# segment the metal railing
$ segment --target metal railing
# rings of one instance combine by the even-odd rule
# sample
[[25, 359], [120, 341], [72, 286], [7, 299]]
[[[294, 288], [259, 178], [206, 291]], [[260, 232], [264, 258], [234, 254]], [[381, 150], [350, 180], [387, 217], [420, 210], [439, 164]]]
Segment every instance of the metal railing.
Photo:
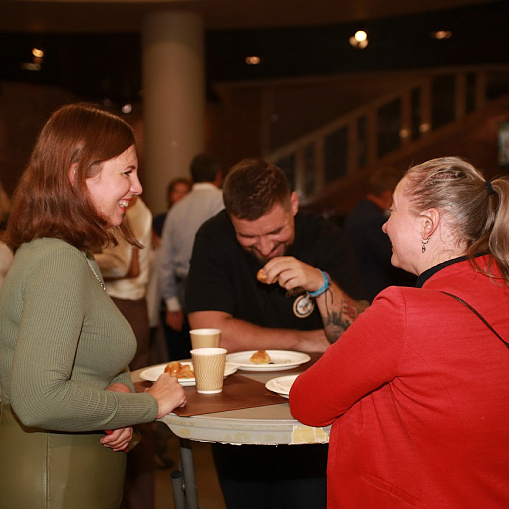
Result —
[[393, 93], [376, 99], [277, 149], [266, 156], [285, 171], [293, 187], [302, 199], [320, 191], [329, 184], [363, 169], [376, 165], [377, 161], [388, 154], [397, 151], [472, 112], [482, 109], [488, 101], [509, 93], [509, 66], [482, 67], [441, 70], [431, 70], [424, 76], [410, 77], [406, 84]]

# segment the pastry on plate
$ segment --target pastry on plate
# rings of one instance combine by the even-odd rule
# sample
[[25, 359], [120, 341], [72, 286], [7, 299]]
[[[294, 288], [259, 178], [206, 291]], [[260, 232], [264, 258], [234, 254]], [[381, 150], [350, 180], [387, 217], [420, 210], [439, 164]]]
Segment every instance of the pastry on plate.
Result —
[[194, 378], [195, 376], [194, 372], [189, 364], [184, 364], [177, 361], [172, 361], [166, 366], [164, 371], [170, 374], [170, 376], [180, 378]]
[[264, 350], [260, 350], [256, 352], [250, 357], [250, 362], [256, 364], [268, 364], [272, 361], [268, 353]]

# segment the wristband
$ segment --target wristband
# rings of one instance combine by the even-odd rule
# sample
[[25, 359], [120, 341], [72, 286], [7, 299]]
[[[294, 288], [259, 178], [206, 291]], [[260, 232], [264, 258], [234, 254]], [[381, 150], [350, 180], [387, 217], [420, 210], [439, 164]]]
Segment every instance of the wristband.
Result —
[[327, 272], [321, 271], [324, 281], [322, 287], [317, 290], [313, 292], [307, 292], [310, 297], [317, 297], [321, 295], [327, 290], [330, 285], [330, 277]]

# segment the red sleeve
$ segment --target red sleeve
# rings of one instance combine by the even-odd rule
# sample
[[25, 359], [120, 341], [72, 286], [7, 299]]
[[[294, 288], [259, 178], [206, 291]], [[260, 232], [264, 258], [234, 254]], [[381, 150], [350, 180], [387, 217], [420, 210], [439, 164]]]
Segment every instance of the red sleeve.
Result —
[[290, 407], [293, 416], [302, 423], [313, 426], [324, 426], [330, 424], [364, 396], [396, 377], [399, 360], [403, 349], [406, 321], [405, 302], [399, 288], [391, 287], [380, 294], [366, 311], [362, 313], [342, 336], [333, 344], [327, 350], [317, 362], [297, 378], [292, 387], [290, 394]]

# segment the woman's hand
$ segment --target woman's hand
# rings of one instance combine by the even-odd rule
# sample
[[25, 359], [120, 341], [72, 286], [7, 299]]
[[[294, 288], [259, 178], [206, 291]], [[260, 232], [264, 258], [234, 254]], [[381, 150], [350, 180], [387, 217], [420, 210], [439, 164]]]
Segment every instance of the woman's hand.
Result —
[[[105, 430], [106, 436], [99, 441], [106, 447], [112, 448], [115, 451], [123, 451], [128, 452], [128, 446], [133, 434], [133, 428], [129, 426], [129, 427], [120, 428], [113, 430]], [[109, 386], [106, 390], [114, 392], [118, 392], [131, 393], [130, 388], [124, 384], [119, 382]]]
[[133, 432], [133, 428], [129, 426], [129, 427], [120, 428], [113, 430], [106, 430], [106, 436], [99, 441], [106, 447], [113, 449], [113, 451], [123, 451], [128, 452], [128, 445], [132, 438]]
[[176, 377], [171, 377], [169, 373], [163, 373], [153, 385], [145, 390], [157, 400], [159, 407], [157, 418], [160, 418], [166, 415], [176, 408], [184, 406], [187, 402], [183, 387], [178, 381]]

